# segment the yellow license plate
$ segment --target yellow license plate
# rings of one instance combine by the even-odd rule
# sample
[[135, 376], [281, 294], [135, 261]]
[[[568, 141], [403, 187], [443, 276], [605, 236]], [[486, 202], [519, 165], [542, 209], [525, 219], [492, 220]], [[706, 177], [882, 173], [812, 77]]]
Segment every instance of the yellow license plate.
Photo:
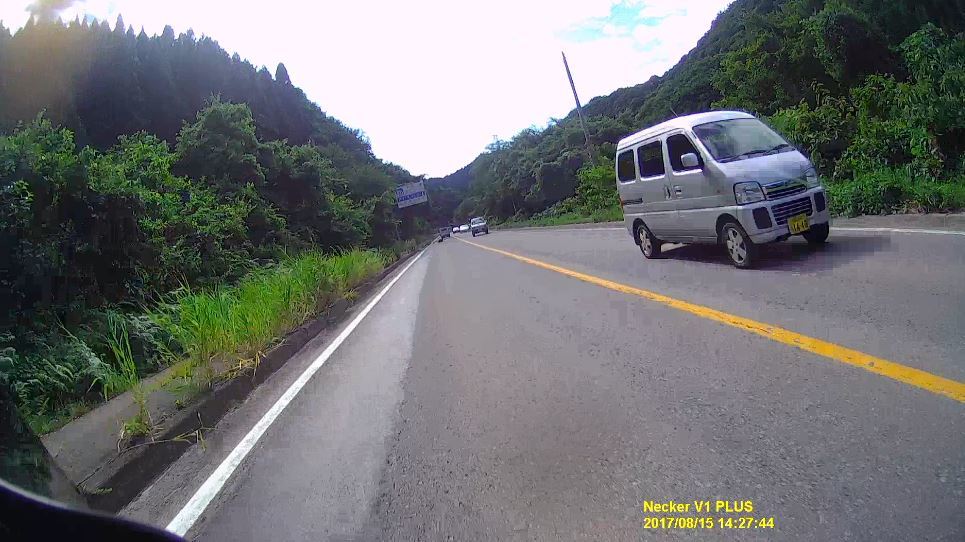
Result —
[[798, 234], [808, 230], [809, 228], [808, 218], [806, 214], [800, 214], [789, 218], [787, 223], [791, 234]]

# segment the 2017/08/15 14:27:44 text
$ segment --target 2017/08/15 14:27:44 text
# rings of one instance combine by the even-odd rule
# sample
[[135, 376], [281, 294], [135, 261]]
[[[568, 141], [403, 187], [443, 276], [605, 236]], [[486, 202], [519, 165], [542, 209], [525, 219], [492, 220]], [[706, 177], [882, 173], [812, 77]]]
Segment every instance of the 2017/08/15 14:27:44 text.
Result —
[[664, 516], [660, 517], [645, 516], [643, 528], [648, 529], [771, 529], [775, 526], [774, 517], [753, 517], [749, 516], [729, 517], [719, 517], [707, 516], [703, 517], [687, 516]]

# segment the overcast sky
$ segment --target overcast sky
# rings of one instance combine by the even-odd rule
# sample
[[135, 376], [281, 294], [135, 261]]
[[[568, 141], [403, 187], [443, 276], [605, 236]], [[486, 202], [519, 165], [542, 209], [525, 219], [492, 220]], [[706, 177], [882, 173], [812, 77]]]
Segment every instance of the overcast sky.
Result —
[[[574, 105], [559, 53], [565, 50], [582, 101], [642, 82], [665, 71], [690, 49], [731, 0], [494, 0], [470, 2], [459, 0], [294, 1], [244, 2], [221, 0], [38, 0], [41, 4], [64, 6], [59, 13], [65, 21], [84, 14], [113, 22], [119, 13], [136, 31], [143, 27], [150, 34], [159, 34], [166, 23], [180, 33], [189, 29], [214, 38], [227, 50], [273, 71], [278, 62], [284, 62], [292, 80], [327, 113], [366, 133], [378, 157], [401, 165], [414, 173], [440, 177], [466, 165], [496, 137], [507, 139], [528, 126], [544, 126], [551, 117], [563, 117]], [[0, 21], [13, 30], [23, 25], [29, 15], [27, 8], [37, 0], [0, 0]]]

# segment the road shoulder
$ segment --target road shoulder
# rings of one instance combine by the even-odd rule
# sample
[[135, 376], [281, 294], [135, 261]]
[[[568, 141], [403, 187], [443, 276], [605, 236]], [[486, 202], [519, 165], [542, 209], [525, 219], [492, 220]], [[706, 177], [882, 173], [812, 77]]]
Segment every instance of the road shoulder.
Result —
[[[233, 407], [210, 432], [206, 432], [201, 445], [192, 445], [149, 486], [120, 512], [127, 517], [163, 527], [177, 514], [204, 480], [214, 471], [249, 431], [316, 359], [369, 304], [379, 292], [406, 268], [402, 267], [384, 278], [370, 290], [370, 294], [359, 299], [346, 313], [342, 324], [323, 329], [313, 337], [262, 385], [252, 391], [247, 397], [234, 402]], [[314, 385], [314, 381], [323, 380], [331, 365], [338, 365], [344, 349], [367, 327], [366, 323], [395, 302], [385, 299], [372, 309], [372, 313], [359, 323], [359, 328], [347, 338], [346, 344], [333, 353], [331, 362], [316, 374], [306, 387]], [[411, 280], [402, 280], [385, 294], [392, 298], [394, 290]], [[229, 481], [222, 493], [229, 493], [236, 481]], [[243, 463], [234, 477], [240, 476], [248, 470]], [[415, 266], [400, 279], [407, 279], [420, 265]], [[223, 496], [219, 496], [214, 506], [222, 500]]]

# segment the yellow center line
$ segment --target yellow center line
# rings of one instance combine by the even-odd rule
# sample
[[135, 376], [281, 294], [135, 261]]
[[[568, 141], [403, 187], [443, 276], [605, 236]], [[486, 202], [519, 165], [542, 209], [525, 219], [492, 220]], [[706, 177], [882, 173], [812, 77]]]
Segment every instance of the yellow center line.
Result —
[[586, 274], [531, 258], [462, 239], [455, 238], [465, 243], [515, 259], [519, 261], [552, 271], [615, 291], [637, 296], [689, 313], [753, 333], [766, 338], [883, 376], [950, 398], [959, 402], [965, 402], [965, 383], [941, 377], [931, 373], [788, 330], [653, 292]]

